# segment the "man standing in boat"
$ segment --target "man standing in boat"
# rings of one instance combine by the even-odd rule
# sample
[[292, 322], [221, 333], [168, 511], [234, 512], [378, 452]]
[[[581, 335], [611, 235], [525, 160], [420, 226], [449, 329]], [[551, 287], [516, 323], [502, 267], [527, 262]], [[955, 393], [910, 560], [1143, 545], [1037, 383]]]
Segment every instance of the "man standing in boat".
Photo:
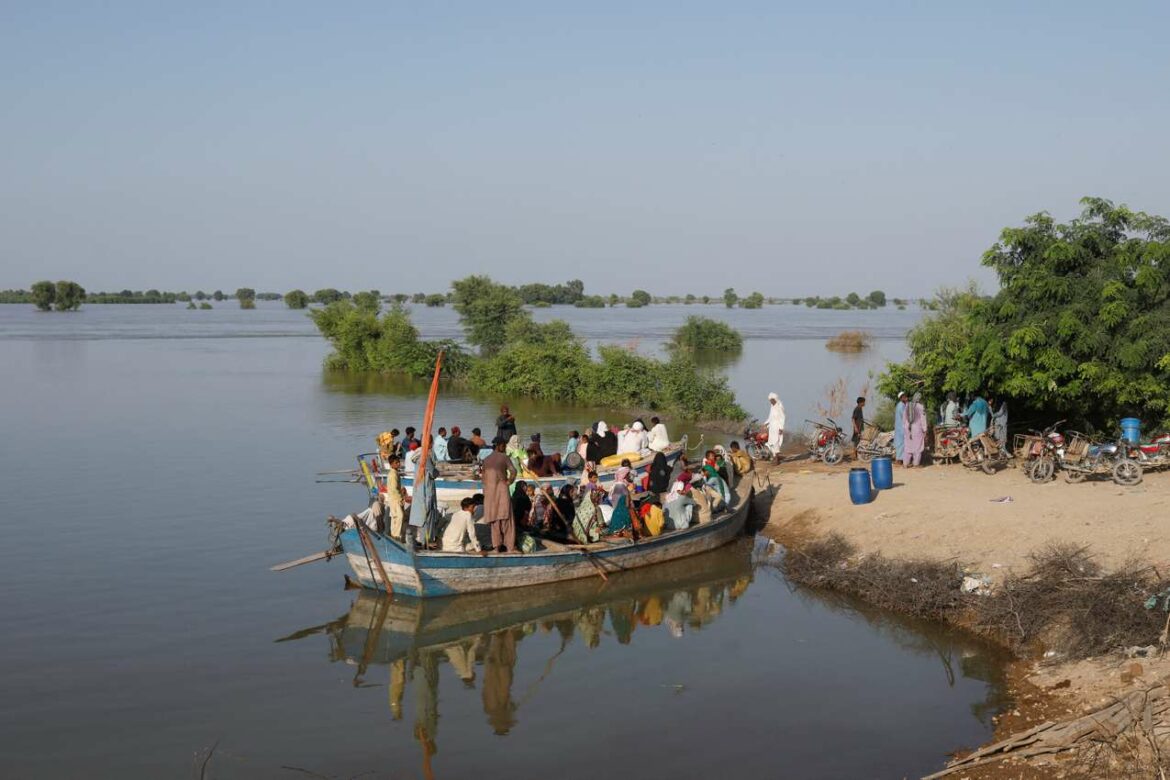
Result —
[[498, 552], [515, 552], [515, 531], [509, 487], [517, 476], [516, 468], [509, 457], [505, 454], [506, 440], [497, 436], [493, 442], [493, 451], [482, 463], [482, 480], [484, 491], [484, 521], [490, 525], [493, 548]]

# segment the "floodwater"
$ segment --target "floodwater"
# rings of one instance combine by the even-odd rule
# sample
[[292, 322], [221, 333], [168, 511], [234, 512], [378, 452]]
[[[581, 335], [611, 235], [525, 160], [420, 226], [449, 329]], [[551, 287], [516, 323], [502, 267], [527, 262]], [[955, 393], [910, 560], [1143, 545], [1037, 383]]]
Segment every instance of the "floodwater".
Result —
[[[188, 311], [181, 306], [88, 306], [76, 314], [40, 314], [25, 306], [0, 306], [1, 529], [0, 776], [141, 778], [425, 777], [646, 776], [905, 777], [941, 767], [948, 751], [984, 741], [1001, 700], [999, 655], [967, 637], [792, 588], [770, 566], [752, 567], [748, 542], [656, 570], [511, 592], [499, 601], [378, 599], [343, 589], [341, 560], [273, 575], [267, 566], [324, 548], [326, 514], [352, 510], [363, 501], [358, 486], [314, 483], [316, 472], [347, 467], [378, 430], [409, 424], [422, 414], [416, 386], [324, 374], [320, 366], [327, 349], [301, 314], [270, 303], [248, 313], [225, 302], [212, 311]], [[650, 351], [692, 310], [729, 319], [749, 337], [743, 355], [726, 369], [743, 404], [762, 415], [766, 392], [777, 389], [795, 419], [812, 413], [825, 385], [845, 376], [853, 395], [871, 369], [903, 354], [900, 336], [919, 316], [913, 312], [827, 312], [787, 306], [749, 312], [711, 307], [658, 306], [639, 310], [541, 310], [537, 316], [565, 316], [585, 338], [630, 342]], [[516, 402], [522, 429], [558, 439], [586, 412]], [[443, 397], [439, 423], [486, 426], [499, 399]], [[861, 327], [883, 338], [873, 352], [853, 360], [827, 353], [822, 341], [840, 329]], [[425, 336], [458, 333], [451, 311], [422, 309], [415, 318]]]

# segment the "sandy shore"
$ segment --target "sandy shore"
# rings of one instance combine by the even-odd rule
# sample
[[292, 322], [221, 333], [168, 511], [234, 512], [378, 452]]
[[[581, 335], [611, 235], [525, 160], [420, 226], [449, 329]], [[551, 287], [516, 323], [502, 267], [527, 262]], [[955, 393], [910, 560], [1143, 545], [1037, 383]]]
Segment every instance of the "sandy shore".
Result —
[[[1009, 572], [1027, 570], [1029, 553], [1056, 542], [1087, 546], [1108, 569], [1134, 558], [1170, 573], [1170, 535], [1161, 533], [1170, 501], [1170, 473], [1148, 473], [1140, 486], [1124, 488], [1104, 480], [1068, 485], [1061, 478], [1044, 485], [1032, 485], [1018, 469], [1007, 469], [991, 476], [956, 465], [894, 470], [894, 489], [880, 492], [871, 504], [853, 506], [848, 493], [849, 462], [833, 468], [803, 460], [790, 460], [777, 468], [764, 467], [756, 477], [758, 485], [771, 485], [775, 490], [764, 533], [790, 547], [835, 531], [851, 541], [862, 555], [880, 552], [889, 558], [955, 560], [971, 573], [986, 575], [996, 584]], [[1126, 658], [1119, 654], [1075, 662], [1023, 657], [1008, 672], [1015, 706], [997, 718], [996, 740], [1004, 739], [1045, 722], [1066, 720], [1094, 711], [1130, 692], [1170, 681], [1170, 658]], [[1096, 757], [1090, 771], [1069, 756], [1010, 760], [952, 775], [965, 778], [1130, 777], [1125, 758], [1114, 754]]]
[[[889, 557], [953, 559], [995, 580], [1011, 569], [1026, 569], [1028, 553], [1056, 540], [1089, 546], [1105, 566], [1112, 567], [1134, 557], [1170, 572], [1170, 534], [1165, 534], [1165, 519], [1170, 508], [1170, 473], [1150, 473], [1139, 486], [1124, 488], [1107, 481], [1066, 484], [1061, 477], [1042, 486], [1029, 483], [1020, 470], [1008, 468], [992, 476], [957, 465], [894, 470], [894, 489], [880, 492], [871, 504], [853, 506], [848, 495], [848, 463], [832, 468], [803, 461], [789, 461], [769, 475], [778, 489], [769, 525], [790, 534], [840, 532], [866, 552], [881, 552]], [[994, 501], [1009, 496], [1011, 502]]]

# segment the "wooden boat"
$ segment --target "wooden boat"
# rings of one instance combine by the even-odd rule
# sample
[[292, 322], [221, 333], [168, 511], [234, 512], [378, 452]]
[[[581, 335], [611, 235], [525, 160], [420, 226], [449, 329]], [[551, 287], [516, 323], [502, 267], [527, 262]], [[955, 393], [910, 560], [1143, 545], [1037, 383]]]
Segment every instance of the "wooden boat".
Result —
[[[378, 590], [386, 590], [381, 580], [380, 560], [395, 593], [424, 598], [506, 589], [610, 574], [671, 561], [709, 551], [727, 544], [742, 533], [754, 490], [740, 494], [726, 510], [706, 523], [637, 540], [625, 539], [581, 545], [563, 545], [545, 541], [548, 549], [530, 553], [479, 554], [418, 550], [385, 536], [369, 530], [346, 529], [339, 538], [343, 553], [361, 586]], [[377, 555], [371, 555], [362, 542], [363, 532]]]
[[367, 590], [360, 591], [347, 613], [334, 621], [298, 631], [277, 641], [290, 641], [327, 633], [334, 645], [333, 657], [364, 665], [390, 663], [416, 652], [439, 651], [451, 643], [535, 621], [551, 621], [579, 616], [584, 610], [607, 607], [623, 601], [657, 595], [665, 602], [674, 593], [702, 588], [731, 588], [734, 595], [747, 589], [752, 577], [751, 546], [746, 539], [697, 557], [634, 570], [614, 577], [607, 584], [595, 579], [580, 579], [525, 588], [421, 600], [396, 594], [391, 596]]
[[[441, 464], [439, 477], [435, 481], [436, 497], [439, 502], [450, 505], [456, 505], [464, 498], [482, 491], [482, 484], [471, 465]], [[565, 484], [577, 484], [583, 476], [579, 471], [561, 475], [537, 478], [521, 478], [536, 485], [539, 493], [548, 488], [555, 494]], [[680, 441], [672, 443], [664, 452], [668, 464], [672, 469], [687, 449], [688, 438], [684, 436]], [[604, 485], [612, 483], [620, 465], [597, 468], [599, 482]], [[652, 463], [653, 455], [631, 461], [631, 467], [636, 471], [643, 470]], [[415, 479], [413, 475], [403, 475], [399, 480], [408, 494], [413, 495]], [[359, 464], [376, 460], [377, 453], [365, 453], [357, 457]], [[385, 472], [374, 472], [378, 485], [384, 485], [386, 477]]]

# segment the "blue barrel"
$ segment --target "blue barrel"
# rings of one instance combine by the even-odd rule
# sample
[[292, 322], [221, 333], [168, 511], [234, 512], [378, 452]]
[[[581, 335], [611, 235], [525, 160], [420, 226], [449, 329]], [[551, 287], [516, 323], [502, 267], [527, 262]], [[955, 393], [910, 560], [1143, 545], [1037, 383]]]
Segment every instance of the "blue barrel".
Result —
[[889, 457], [878, 457], [873, 459], [871, 464], [873, 485], [877, 490], [889, 489], [893, 487], [892, 461]]
[[1141, 423], [1140, 419], [1134, 418], [1122, 418], [1120, 422], [1123, 438], [1128, 442], [1132, 444], [1137, 444], [1140, 442], [1141, 430]]
[[869, 470], [858, 466], [857, 468], [851, 468], [849, 478], [849, 491], [852, 502], [857, 505], [869, 503], [872, 499], [872, 491]]

